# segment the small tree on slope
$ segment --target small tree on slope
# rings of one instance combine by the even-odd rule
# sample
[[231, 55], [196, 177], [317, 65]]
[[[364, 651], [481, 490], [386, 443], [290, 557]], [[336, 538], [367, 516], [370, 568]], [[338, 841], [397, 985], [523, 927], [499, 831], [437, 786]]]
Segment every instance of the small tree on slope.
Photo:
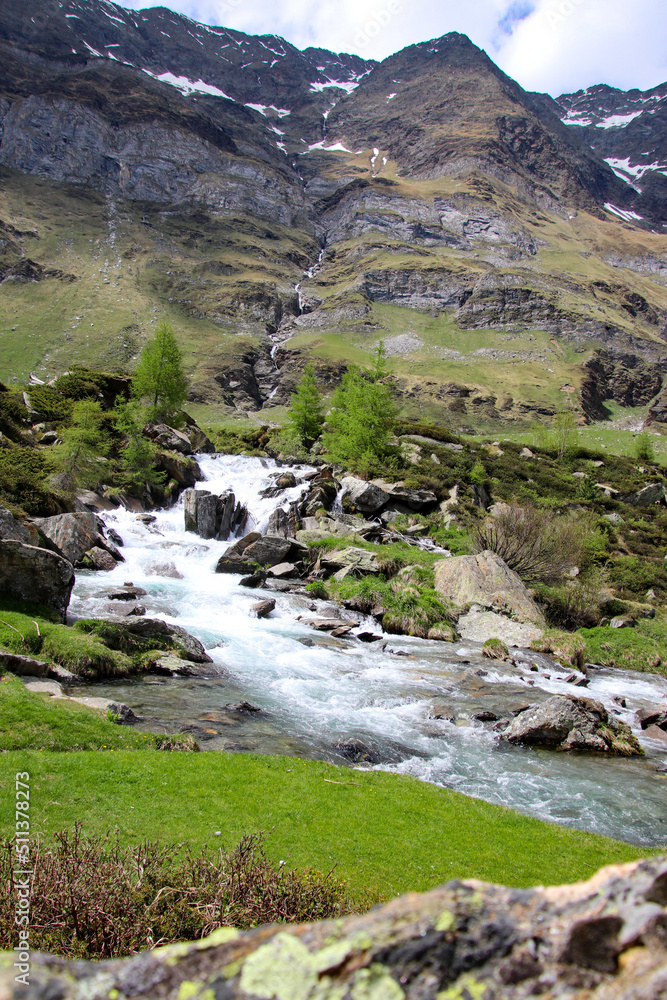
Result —
[[287, 418], [287, 426], [298, 438], [302, 445], [309, 449], [320, 435], [324, 422], [324, 417], [313, 366], [308, 364], [300, 381], [291, 397], [291, 406]]
[[188, 383], [182, 369], [182, 354], [177, 344], [173, 329], [166, 321], [158, 325], [153, 339], [146, 344], [141, 353], [133, 379], [132, 392], [136, 399], [150, 399], [149, 419], [165, 419], [181, 408], [186, 398]]

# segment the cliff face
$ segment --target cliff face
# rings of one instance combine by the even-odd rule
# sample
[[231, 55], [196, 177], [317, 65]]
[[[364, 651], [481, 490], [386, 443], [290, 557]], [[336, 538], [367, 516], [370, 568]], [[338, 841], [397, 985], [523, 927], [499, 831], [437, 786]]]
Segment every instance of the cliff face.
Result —
[[[663, 857], [601, 870], [590, 881], [568, 886], [518, 890], [471, 881], [454, 882], [424, 895], [410, 894], [362, 915], [307, 925], [263, 927], [244, 933], [225, 927], [203, 941], [177, 945], [103, 964], [67, 962], [44, 955], [32, 955], [29, 996], [35, 1000], [120, 997], [207, 1000], [497, 1000], [518, 1000], [532, 996], [575, 997], [579, 1000], [659, 1000], [667, 994], [667, 863]], [[14, 982], [13, 954], [0, 961], [0, 992], [8, 1000], [26, 996], [25, 987]]]
[[74, 359], [130, 367], [152, 320], [167, 315], [178, 328], [192, 370], [195, 397], [242, 409], [263, 408], [288, 397], [280, 366], [269, 365], [259, 392], [249, 392], [212, 372], [213, 358], [243, 361], [249, 342], [258, 359], [279, 344], [293, 357], [311, 356], [329, 374], [354, 355], [360, 361], [380, 338], [394, 342], [395, 366], [408, 394], [421, 395], [419, 367], [444, 384], [469, 380], [471, 391], [510, 397], [518, 404], [503, 411], [507, 417], [558, 410], [564, 391], [581, 402], [584, 354], [601, 347], [662, 364], [667, 327], [667, 241], [660, 231], [664, 200], [650, 212], [607, 155], [615, 130], [565, 124], [583, 106], [581, 94], [556, 101], [524, 92], [464, 36], [454, 34], [405, 49], [380, 64], [320, 50], [299, 51], [283, 40], [204, 26], [159, 7], [135, 13], [99, 0], [42, 3], [35, 17], [21, 0], [7, 0], [0, 13], [0, 327], [5, 335], [8, 376], [61, 369]]

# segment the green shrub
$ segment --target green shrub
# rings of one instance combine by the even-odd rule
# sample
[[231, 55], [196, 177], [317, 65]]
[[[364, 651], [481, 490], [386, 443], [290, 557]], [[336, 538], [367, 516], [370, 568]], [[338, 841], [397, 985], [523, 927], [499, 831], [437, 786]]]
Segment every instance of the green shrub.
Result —
[[56, 515], [72, 509], [71, 501], [63, 492], [50, 488], [47, 484], [52, 468], [51, 460], [40, 451], [24, 448], [0, 449], [0, 502], [10, 505], [31, 515], [43, 517]]
[[602, 606], [606, 584], [606, 576], [603, 570], [592, 569], [561, 586], [548, 586], [538, 583], [534, 586], [536, 599], [542, 609], [548, 624], [554, 628], [574, 631], [580, 628], [591, 628], [597, 626], [603, 616], [607, 613]]
[[620, 596], [643, 597], [650, 588], [658, 594], [664, 594], [667, 590], [667, 566], [664, 562], [658, 563], [634, 556], [628, 557], [621, 556], [611, 560], [608, 567], [609, 581]]
[[[64, 957], [91, 960], [115, 958], [170, 943], [203, 938], [222, 926], [247, 929], [261, 924], [310, 921], [339, 917], [350, 910], [344, 881], [309, 869], [296, 871], [266, 858], [263, 834], [246, 835], [232, 851], [202, 849], [199, 854], [175, 844], [161, 845], [151, 842], [124, 848], [117, 839], [84, 837], [78, 824], [73, 831], [58, 832], [51, 843], [42, 844], [32, 859], [31, 904], [31, 948]], [[15, 940], [13, 879], [14, 843], [5, 841], [0, 852], [0, 947], [10, 950]]]
[[41, 386], [30, 386], [27, 390], [32, 407], [37, 411], [43, 420], [50, 422], [68, 421], [72, 411], [72, 401], [66, 398], [53, 387], [46, 385]]
[[329, 594], [326, 586], [323, 581], [318, 580], [306, 585], [305, 590], [312, 598], [325, 600], [329, 598]]
[[655, 462], [656, 456], [653, 442], [648, 432], [644, 431], [637, 437], [635, 444], [635, 455], [638, 460], [648, 462]]

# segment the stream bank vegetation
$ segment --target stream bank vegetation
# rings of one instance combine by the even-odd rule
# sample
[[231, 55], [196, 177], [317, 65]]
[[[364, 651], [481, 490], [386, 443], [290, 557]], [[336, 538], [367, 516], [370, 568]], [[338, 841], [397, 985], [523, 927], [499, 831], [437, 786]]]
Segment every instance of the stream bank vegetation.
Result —
[[[337, 877], [332, 867], [326, 875], [311, 869], [295, 869], [267, 857], [263, 834], [246, 834], [232, 850], [200, 848], [144, 840], [136, 846], [122, 846], [118, 836], [85, 836], [79, 823], [72, 829], [59, 831], [48, 841], [36, 844], [31, 857], [31, 948], [68, 958], [96, 961], [120, 957], [172, 943], [202, 939], [222, 927], [247, 929], [263, 924], [313, 921], [341, 917], [352, 910], [345, 881]], [[10, 951], [14, 942], [13, 872], [16, 866], [12, 841], [6, 840], [0, 847], [0, 949]]]

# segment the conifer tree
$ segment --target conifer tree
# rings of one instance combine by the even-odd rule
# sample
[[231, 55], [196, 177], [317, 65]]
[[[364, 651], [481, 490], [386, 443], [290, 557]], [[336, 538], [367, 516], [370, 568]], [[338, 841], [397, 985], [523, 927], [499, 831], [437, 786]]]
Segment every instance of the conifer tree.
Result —
[[310, 448], [320, 435], [324, 422], [322, 406], [313, 366], [308, 364], [300, 381], [291, 397], [290, 410], [287, 417], [287, 424], [289, 428], [306, 448]]
[[327, 450], [334, 459], [350, 465], [363, 473], [368, 473], [378, 461], [386, 459], [391, 451], [389, 441], [396, 414], [396, 408], [391, 387], [384, 382], [388, 371], [386, 350], [382, 341], [375, 352], [373, 368], [361, 368], [352, 365], [344, 376], [332, 399], [332, 408], [327, 417], [327, 432], [324, 437]]
[[188, 384], [182, 368], [182, 355], [175, 338], [173, 329], [169, 323], [161, 321], [156, 330], [153, 339], [147, 343], [141, 352], [133, 379], [132, 392], [135, 398], [149, 400], [149, 418], [155, 420], [165, 420], [181, 408], [186, 398]]

